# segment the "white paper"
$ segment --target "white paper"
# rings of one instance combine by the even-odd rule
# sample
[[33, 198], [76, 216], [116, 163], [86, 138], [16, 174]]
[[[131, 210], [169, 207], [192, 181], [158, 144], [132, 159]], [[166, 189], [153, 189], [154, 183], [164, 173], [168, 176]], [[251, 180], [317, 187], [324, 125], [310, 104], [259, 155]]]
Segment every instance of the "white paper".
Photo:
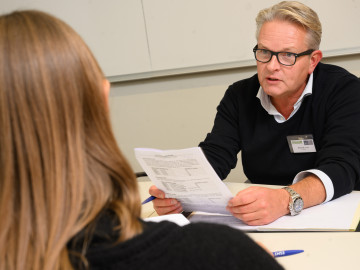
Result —
[[180, 214], [168, 214], [170, 215], [165, 215], [152, 217], [146, 218], [143, 220], [148, 221], [154, 222], [169, 221], [178, 224], [179, 226], [183, 226], [189, 224], [190, 222], [184, 215]]
[[181, 202], [184, 211], [190, 212], [193, 211], [200, 211], [218, 213], [229, 213], [226, 209], [227, 202], [234, 196], [217, 175], [207, 160], [199, 146], [194, 148], [190, 148], [178, 150], [162, 150], [143, 148], [135, 148], [135, 155], [138, 161], [153, 183], [160, 189], [165, 192], [167, 198], [175, 198]]
[[246, 230], [257, 230], [257, 228], [259, 227], [246, 225], [245, 223], [240, 220], [229, 214], [217, 214], [205, 212], [194, 212], [187, 218], [189, 219], [191, 223], [202, 222], [221, 224], [224, 224], [233, 227], [237, 229]]
[[230, 215], [216, 215], [208, 213], [197, 212], [192, 214], [190, 217], [190, 222], [208, 222], [225, 224], [238, 229], [249, 231], [332, 231], [347, 231], [356, 229], [356, 224], [353, 220], [359, 220], [359, 215], [358, 210], [360, 202], [360, 192], [353, 192], [329, 202], [305, 209], [298, 216], [284, 216], [267, 225], [259, 226], [251, 226], [247, 225], [240, 220]]

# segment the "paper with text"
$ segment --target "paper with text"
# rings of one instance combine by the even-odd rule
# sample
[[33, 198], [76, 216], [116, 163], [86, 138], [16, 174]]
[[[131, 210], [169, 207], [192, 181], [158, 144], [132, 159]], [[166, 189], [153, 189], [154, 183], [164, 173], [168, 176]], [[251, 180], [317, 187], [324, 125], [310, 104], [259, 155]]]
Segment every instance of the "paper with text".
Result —
[[227, 202], [234, 196], [218, 176], [207, 160], [200, 147], [191, 148], [176, 150], [163, 150], [144, 148], [135, 148], [135, 155], [139, 163], [153, 183], [160, 189], [165, 192], [167, 198], [175, 198], [181, 202], [184, 211], [200, 211], [218, 213], [229, 213], [226, 209]]

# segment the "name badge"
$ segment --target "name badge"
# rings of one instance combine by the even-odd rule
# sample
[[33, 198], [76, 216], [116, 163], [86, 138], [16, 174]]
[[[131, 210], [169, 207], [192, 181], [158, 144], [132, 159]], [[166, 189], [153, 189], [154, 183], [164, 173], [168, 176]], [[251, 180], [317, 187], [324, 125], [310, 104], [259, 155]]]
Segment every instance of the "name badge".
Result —
[[316, 149], [314, 144], [313, 137], [312, 135], [294, 135], [292, 136], [287, 136], [287, 139], [291, 154], [292, 153], [307, 153], [316, 152]]

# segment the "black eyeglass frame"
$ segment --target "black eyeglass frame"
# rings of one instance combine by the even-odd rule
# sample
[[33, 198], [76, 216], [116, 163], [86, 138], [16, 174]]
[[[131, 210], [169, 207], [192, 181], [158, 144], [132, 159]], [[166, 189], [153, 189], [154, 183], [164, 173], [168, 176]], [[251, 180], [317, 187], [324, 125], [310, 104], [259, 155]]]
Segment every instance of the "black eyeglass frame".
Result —
[[[285, 66], [291, 66], [295, 65], [297, 58], [305, 55], [309, 55], [316, 50], [312, 49], [310, 49], [301, 53], [298, 54], [290, 52], [274, 52], [270, 50], [264, 49], [258, 49], [258, 45], [255, 45], [255, 46], [253, 49], [254, 54], [255, 58], [258, 62], [265, 63], [266, 63], [270, 62], [273, 56], [275, 55], [277, 59], [277, 61], [281, 64]], [[286, 53], [291, 54], [295, 56], [294, 63], [290, 65], [284, 64], [279, 60], [278, 54], [280, 54], [281, 53]], [[258, 51], [259, 50], [263, 50], [267, 51], [271, 53], [271, 56], [268, 61], [261, 61], [257, 59], [256, 55], [256, 51]]]

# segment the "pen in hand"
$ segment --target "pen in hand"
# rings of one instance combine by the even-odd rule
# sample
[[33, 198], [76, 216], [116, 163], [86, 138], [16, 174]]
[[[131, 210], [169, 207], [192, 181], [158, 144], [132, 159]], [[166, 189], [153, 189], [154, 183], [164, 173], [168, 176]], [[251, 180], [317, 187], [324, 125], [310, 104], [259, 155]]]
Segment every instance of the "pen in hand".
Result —
[[143, 205], [157, 198], [155, 196], [151, 196], [149, 197], [142, 202], [142, 206]]
[[304, 250], [284, 250], [282, 251], [278, 251], [272, 252], [275, 258], [276, 257], [280, 257], [292, 255], [304, 252]]

